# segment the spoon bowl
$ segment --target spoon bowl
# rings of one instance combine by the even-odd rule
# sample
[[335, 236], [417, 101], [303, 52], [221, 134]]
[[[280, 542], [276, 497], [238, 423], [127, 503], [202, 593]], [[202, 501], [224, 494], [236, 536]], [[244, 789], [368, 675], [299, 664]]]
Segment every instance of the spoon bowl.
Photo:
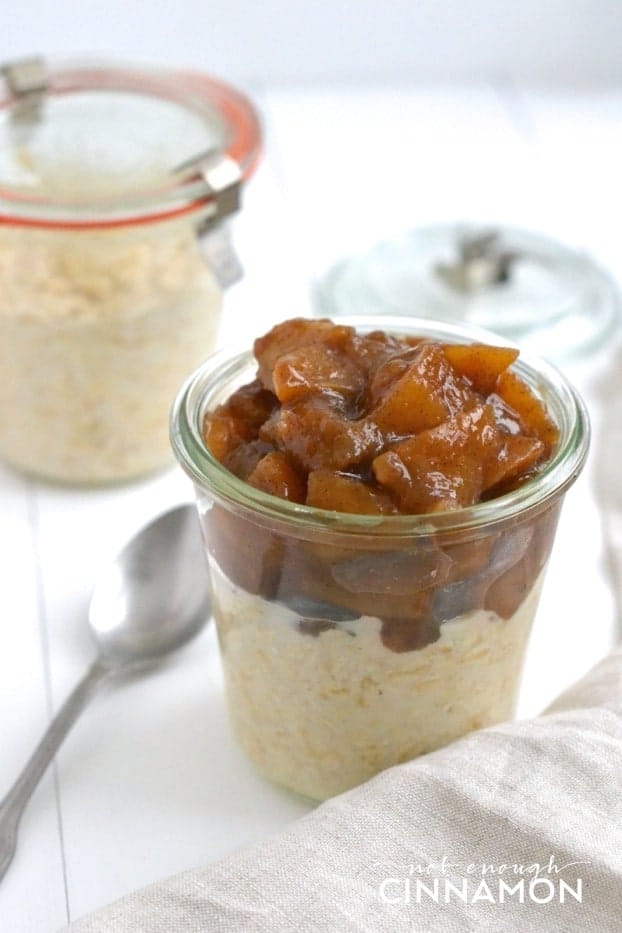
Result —
[[111, 668], [149, 664], [180, 647], [196, 635], [205, 623], [210, 613], [210, 594], [199, 524], [195, 506], [187, 504], [165, 513], [143, 528], [137, 536], [130, 540], [99, 578], [90, 603], [89, 624], [99, 651], [100, 659]]

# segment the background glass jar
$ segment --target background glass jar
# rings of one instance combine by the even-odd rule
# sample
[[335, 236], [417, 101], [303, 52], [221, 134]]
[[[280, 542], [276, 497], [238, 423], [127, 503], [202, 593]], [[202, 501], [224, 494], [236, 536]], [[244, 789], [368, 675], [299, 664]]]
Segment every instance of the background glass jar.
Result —
[[0, 456], [17, 467], [53, 479], [72, 482], [103, 482], [131, 478], [163, 466], [171, 458], [167, 426], [170, 403], [180, 383], [215, 347], [227, 270], [214, 264], [214, 242], [218, 236], [226, 246], [224, 222], [238, 207], [241, 184], [252, 173], [260, 150], [258, 119], [250, 103], [233, 89], [204, 76], [101, 66], [49, 68], [37, 60], [12, 66], [0, 90], [0, 399], [3, 411], [0, 427]]
[[[516, 371], [540, 394], [559, 429], [559, 444], [541, 474], [509, 493], [472, 507], [451, 512], [402, 516], [358, 516], [315, 509], [268, 496], [236, 478], [210, 455], [201, 440], [202, 416], [255, 375], [252, 354], [214, 356], [193, 376], [179, 395], [172, 417], [172, 442], [178, 459], [195, 484], [212, 579], [214, 609], [227, 684], [228, 701], [236, 734], [250, 757], [270, 779], [319, 800], [353, 787], [382, 769], [438, 747], [468, 732], [513, 715], [524, 655], [564, 492], [582, 468], [588, 445], [588, 421], [581, 402], [566, 380], [546, 363], [518, 361]], [[494, 336], [421, 320], [340, 318], [340, 322], [370, 331], [382, 324], [389, 332], [423, 336], [448, 342], [494, 341]]]

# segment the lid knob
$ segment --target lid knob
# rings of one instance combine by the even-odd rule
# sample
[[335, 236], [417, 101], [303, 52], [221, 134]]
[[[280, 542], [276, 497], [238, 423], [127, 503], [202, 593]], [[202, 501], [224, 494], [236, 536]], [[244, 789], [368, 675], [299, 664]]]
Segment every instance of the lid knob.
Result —
[[457, 241], [458, 257], [454, 263], [436, 263], [435, 273], [448, 285], [457, 291], [468, 293], [508, 281], [512, 264], [520, 257], [515, 250], [506, 249], [503, 245], [498, 231], [492, 229], [488, 230], [468, 232], [459, 236]]

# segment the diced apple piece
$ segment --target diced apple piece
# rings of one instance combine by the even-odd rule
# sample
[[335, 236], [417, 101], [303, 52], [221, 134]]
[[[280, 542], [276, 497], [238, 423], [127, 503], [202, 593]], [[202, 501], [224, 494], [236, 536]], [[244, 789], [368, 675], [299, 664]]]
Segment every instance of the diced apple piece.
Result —
[[254, 350], [258, 365], [258, 378], [266, 389], [273, 391], [272, 371], [279, 357], [298, 348], [324, 342], [329, 346], [338, 349], [344, 346], [354, 333], [353, 328], [335, 325], [328, 319], [311, 320], [302, 318], [294, 318], [275, 326], [265, 335], [255, 340]]
[[494, 390], [518, 415], [525, 432], [536, 436], [543, 442], [547, 455], [551, 452], [557, 442], [558, 436], [558, 430], [546, 411], [542, 402], [532, 391], [528, 385], [513, 372], [505, 371], [499, 376]]
[[419, 356], [417, 348], [406, 347], [384, 360], [377, 368], [371, 377], [369, 395], [371, 405], [376, 406], [389, 389], [393, 385], [407, 372], [413, 361]]
[[286, 453], [279, 451], [274, 451], [265, 455], [259, 462], [247, 480], [250, 485], [272, 495], [295, 502], [304, 503], [306, 495], [306, 484], [304, 476], [299, 472]]
[[443, 546], [444, 553], [451, 559], [452, 563], [448, 576], [448, 582], [453, 583], [468, 580], [482, 572], [489, 562], [496, 537], [495, 533], [487, 532], [480, 537]]
[[401, 653], [423, 649], [426, 645], [436, 642], [440, 637], [440, 626], [428, 613], [424, 613], [417, 619], [397, 618], [384, 618], [381, 630], [381, 641], [387, 649], [396, 653]]
[[308, 471], [323, 468], [343, 471], [373, 456], [382, 449], [383, 437], [376, 425], [365, 420], [350, 421], [342, 417], [324, 404], [312, 401], [299, 403], [291, 408], [285, 408], [267, 424], [264, 439], [271, 440], [279, 447], [288, 451], [301, 466]]
[[503, 443], [504, 437], [498, 429], [492, 408], [486, 402], [465, 412], [461, 412], [434, 428], [426, 430], [415, 436], [392, 445], [391, 449], [398, 453], [407, 464], [412, 457], [420, 456], [459, 464], [462, 458], [474, 459], [485, 463], [497, 457]]
[[369, 416], [381, 429], [384, 433], [395, 437], [413, 434], [435, 427], [464, 407], [474, 404], [476, 397], [468, 385], [460, 377], [456, 376], [446, 359], [440, 344], [421, 344], [415, 351], [415, 357], [404, 374], [391, 385], [380, 401], [372, 410]]
[[365, 553], [339, 560], [333, 564], [331, 571], [333, 579], [345, 589], [351, 592], [377, 595], [414, 596], [421, 591], [442, 585], [447, 578], [452, 561], [438, 548], [413, 545], [410, 550]]
[[241, 443], [225, 456], [222, 464], [239, 478], [247, 480], [259, 462], [263, 457], [274, 449], [271, 445], [260, 440], [253, 440], [253, 441]]
[[307, 597], [349, 610], [358, 615], [369, 615], [384, 619], [400, 618], [418, 620], [427, 610], [430, 604], [433, 588], [421, 589], [414, 593], [400, 594], [382, 592], [376, 593], [354, 591], [341, 586], [331, 575], [331, 567], [311, 561], [307, 563], [289, 563], [284, 569], [280, 583], [280, 597], [287, 600], [290, 593], [298, 597]]
[[259, 380], [254, 381], [238, 389], [227, 401], [227, 407], [233, 415], [245, 421], [257, 432], [277, 406], [278, 401], [274, 394], [263, 387]]
[[207, 545], [211, 554], [224, 574], [247, 592], [261, 595], [268, 600], [276, 597], [281, 577], [285, 550], [285, 540], [264, 526], [248, 520], [224, 507], [216, 505], [205, 513], [204, 519]]
[[[256, 439], [261, 426], [270, 415], [277, 403], [275, 396], [263, 388], [259, 382], [255, 381], [238, 389], [226, 402], [204, 416], [202, 431], [204, 441], [208, 449], [223, 464], [237, 448], [242, 444]], [[228, 468], [238, 471], [227, 463]]]
[[322, 469], [309, 472], [306, 504], [319, 508], [356, 514], [390, 514], [396, 511], [391, 499], [385, 491], [377, 489], [360, 479], [336, 473], [330, 470]]
[[204, 441], [208, 449], [221, 464], [233, 450], [246, 441], [251, 439], [249, 429], [243, 420], [228, 413], [224, 405], [212, 412], [205, 413], [202, 432]]
[[282, 404], [291, 404], [313, 395], [336, 399], [337, 403], [345, 401], [355, 403], [362, 395], [366, 386], [362, 371], [343, 353], [321, 344], [315, 344], [310, 346], [300, 347], [279, 357], [273, 369], [272, 379], [276, 396]]
[[533, 548], [533, 527], [531, 523], [522, 522], [519, 524], [504, 528], [497, 539], [484, 575], [488, 583], [504, 574], [520, 561], [528, 556]]
[[497, 426], [506, 434], [516, 435], [521, 434], [522, 429], [519, 417], [516, 411], [508, 406], [506, 402], [496, 393], [492, 393], [487, 397], [487, 402], [493, 409]]
[[484, 491], [502, 484], [514, 481], [528, 473], [542, 459], [545, 450], [543, 442], [536, 438], [519, 435], [507, 435], [496, 459], [489, 460], [484, 468]]
[[496, 457], [502, 444], [502, 438], [495, 424], [493, 411], [489, 405], [484, 404], [459, 414], [440, 425], [394, 445], [374, 460], [373, 471], [377, 481], [389, 490], [403, 510], [416, 513], [463, 507], [477, 502], [482, 492], [484, 465]]
[[465, 507], [477, 502], [482, 490], [482, 465], [469, 458], [464, 458], [460, 464], [430, 459], [421, 456], [411, 457], [407, 466], [395, 451], [390, 450], [375, 459], [373, 465], [374, 474], [378, 482], [389, 490], [404, 513], [419, 514], [450, 510]]
[[497, 613], [502, 618], [506, 619], [511, 617], [521, 605], [526, 597], [533, 582], [533, 578], [528, 573], [525, 559], [519, 561], [502, 575], [492, 582], [487, 591], [484, 603], [484, 608]]
[[504, 371], [515, 361], [519, 354], [518, 350], [506, 347], [491, 346], [483, 344], [470, 344], [468, 345], [444, 345], [444, 353], [446, 358], [457, 373], [470, 381], [476, 391], [486, 396], [493, 392], [498, 377]]
[[374, 331], [365, 335], [353, 334], [344, 348], [349, 357], [365, 374], [367, 379], [371, 379], [381, 365], [392, 356], [408, 349], [402, 340], [398, 338], [380, 331]]

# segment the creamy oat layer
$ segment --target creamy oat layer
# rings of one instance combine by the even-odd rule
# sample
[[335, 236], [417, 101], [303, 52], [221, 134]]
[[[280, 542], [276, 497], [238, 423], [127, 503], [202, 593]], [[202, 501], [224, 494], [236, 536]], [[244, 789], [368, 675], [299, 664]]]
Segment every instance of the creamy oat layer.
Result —
[[0, 425], [0, 455], [16, 466], [64, 481], [104, 481], [138, 476], [169, 461], [168, 411], [180, 383], [214, 348], [221, 306], [221, 292], [199, 251], [194, 233], [187, 224], [164, 224], [153, 230], [66, 233], [9, 229], [0, 231], [0, 396], [4, 413]]
[[441, 624], [441, 639], [418, 650], [398, 654], [385, 648], [379, 638], [380, 620], [366, 616], [312, 636], [298, 631], [299, 615], [282, 606], [249, 594], [227, 580], [212, 562], [214, 606], [226, 676], [228, 700], [234, 728], [247, 754], [267, 777], [313, 799], [323, 800], [361, 783], [383, 769], [442, 746], [471, 731], [502, 721], [513, 715], [523, 657], [539, 595], [543, 572], [516, 613], [506, 621], [490, 611], [476, 610]]

